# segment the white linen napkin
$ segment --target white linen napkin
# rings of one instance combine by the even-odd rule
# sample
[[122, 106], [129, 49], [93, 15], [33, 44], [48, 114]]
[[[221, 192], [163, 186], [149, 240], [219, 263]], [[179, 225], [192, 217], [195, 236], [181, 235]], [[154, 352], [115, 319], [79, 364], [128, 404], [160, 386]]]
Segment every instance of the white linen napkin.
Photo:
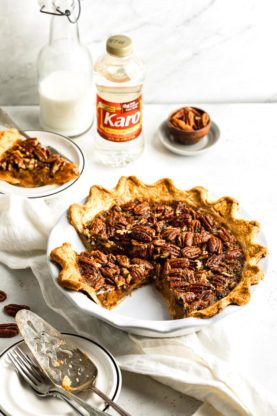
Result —
[[56, 287], [49, 274], [45, 253], [48, 233], [64, 210], [69, 205], [65, 198], [55, 202], [46, 202], [42, 200], [29, 200], [14, 196], [1, 196], [0, 201], [0, 261], [12, 269], [31, 268], [39, 283], [45, 300], [48, 306], [65, 317], [78, 333], [91, 337], [106, 346], [116, 357], [121, 368], [132, 372], [146, 374], [182, 393], [189, 395], [204, 402], [194, 416], [215, 416], [219, 415], [234, 416], [270, 416], [277, 415], [277, 399], [260, 385], [245, 377], [239, 370], [245, 367], [244, 362], [247, 358], [247, 352], [252, 342], [247, 329], [256, 318], [257, 305], [250, 306], [241, 310], [238, 324], [237, 314], [230, 315], [223, 320], [204, 330], [181, 337], [158, 339], [135, 336], [116, 329], [92, 317], [83, 316]]

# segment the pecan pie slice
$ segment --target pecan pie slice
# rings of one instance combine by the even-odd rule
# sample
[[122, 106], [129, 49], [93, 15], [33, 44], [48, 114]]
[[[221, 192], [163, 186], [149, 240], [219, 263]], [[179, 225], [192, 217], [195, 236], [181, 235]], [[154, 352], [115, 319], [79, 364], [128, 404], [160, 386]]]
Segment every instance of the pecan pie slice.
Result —
[[84, 252], [78, 254], [74, 252], [69, 243], [65, 243], [60, 247], [54, 249], [51, 254], [51, 259], [62, 266], [63, 268], [59, 276], [59, 283], [63, 286], [70, 289], [86, 292], [95, 302], [109, 309], [115, 306], [125, 297], [135, 289], [141, 286], [150, 280], [153, 272], [153, 266], [148, 261], [138, 258], [129, 258], [123, 255], [106, 254], [100, 251]]
[[[155, 286], [163, 295], [168, 304], [172, 318], [195, 317], [209, 317], [217, 313], [231, 303], [242, 305], [249, 301], [251, 285], [259, 282], [263, 277], [263, 273], [257, 265], [258, 261], [266, 254], [266, 249], [254, 241], [259, 228], [258, 223], [237, 218], [238, 203], [230, 197], [224, 197], [214, 201], [209, 201], [207, 191], [200, 186], [187, 191], [177, 190], [170, 179], [163, 179], [151, 185], [145, 185], [134, 177], [122, 177], [114, 191], [109, 191], [99, 186], [92, 186], [88, 199], [84, 205], [75, 204], [70, 207], [68, 214], [71, 224], [75, 227], [88, 250], [97, 250], [106, 255], [119, 256], [126, 256], [130, 259], [138, 258], [153, 266], [151, 273], [146, 276], [146, 281], [154, 281]], [[127, 294], [131, 292], [133, 288], [125, 287]], [[54, 260], [62, 263], [56, 256]]]
[[76, 165], [49, 149], [41, 145], [37, 138], [32, 138], [28, 139], [21, 137], [17, 130], [12, 130], [0, 132], [0, 179], [14, 185], [25, 187], [37, 187], [45, 185], [56, 184], [61, 185], [78, 177], [79, 173]]

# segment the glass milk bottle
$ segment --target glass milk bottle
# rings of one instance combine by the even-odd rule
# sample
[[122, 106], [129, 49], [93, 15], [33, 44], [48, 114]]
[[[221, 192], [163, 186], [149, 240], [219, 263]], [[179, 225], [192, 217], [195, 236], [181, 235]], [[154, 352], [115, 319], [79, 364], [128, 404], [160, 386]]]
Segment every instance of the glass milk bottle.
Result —
[[124, 35], [115, 35], [107, 39], [106, 46], [106, 53], [97, 60], [94, 67], [94, 77], [97, 91], [96, 104], [97, 130], [95, 140], [95, 153], [98, 160], [106, 165], [117, 166], [122, 166], [134, 160], [142, 153], [144, 145], [142, 130], [142, 90], [145, 72], [143, 63], [138, 57], [133, 54], [133, 49], [132, 40], [128, 37]]
[[80, 43], [78, 25], [78, 23], [72, 23], [65, 17], [54, 16], [51, 18], [49, 44], [40, 51], [38, 59], [38, 84], [40, 107], [40, 124], [43, 129], [73, 137], [80, 135], [89, 129], [93, 123], [92, 96], [92, 63], [90, 54], [87, 48]]

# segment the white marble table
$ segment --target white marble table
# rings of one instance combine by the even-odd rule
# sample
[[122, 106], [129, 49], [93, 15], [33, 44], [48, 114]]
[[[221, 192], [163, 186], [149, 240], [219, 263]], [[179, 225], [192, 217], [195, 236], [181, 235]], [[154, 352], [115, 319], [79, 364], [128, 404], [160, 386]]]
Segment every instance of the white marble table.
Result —
[[[196, 185], [202, 185], [211, 190], [215, 197], [228, 194], [238, 199], [252, 218], [260, 221], [267, 238], [271, 256], [270, 266], [265, 281], [261, 283], [250, 306], [259, 308], [261, 298], [267, 297], [266, 307], [261, 313], [261, 317], [258, 322], [249, 322], [249, 337], [253, 337], [253, 348], [247, 352], [238, 340], [237, 347], [245, 356], [243, 368], [250, 376], [257, 379], [270, 391], [276, 394], [277, 376], [277, 360], [276, 356], [277, 342], [277, 275], [275, 255], [277, 244], [277, 223], [276, 219], [277, 205], [277, 194], [275, 190], [277, 143], [273, 126], [277, 110], [277, 104], [233, 104], [229, 105], [202, 105], [210, 114], [220, 127], [221, 135], [219, 143], [209, 152], [198, 157], [188, 158], [172, 154], [162, 147], [157, 138], [157, 127], [167, 114], [179, 105], [145, 105], [144, 118], [144, 128], [146, 143], [146, 148], [143, 156], [131, 165], [118, 169], [106, 168], [97, 164], [93, 156], [91, 131], [76, 141], [81, 146], [87, 158], [87, 170], [85, 179], [72, 197], [75, 201], [86, 194], [90, 183], [99, 183], [108, 187], [113, 187], [121, 175], [134, 174], [149, 183], [163, 176], [170, 176], [179, 187], [186, 188]], [[144, 376], [123, 373], [123, 386], [119, 401], [133, 416], [170, 416], [192, 415], [200, 403], [194, 399], [182, 395]], [[13, 302], [29, 304], [32, 309], [61, 330], [70, 331], [70, 327], [66, 321], [49, 309], [42, 299], [37, 282], [29, 271], [12, 271], [0, 264], [1, 288], [12, 295]], [[6, 109], [24, 129], [38, 129], [38, 107], [6, 107]], [[5, 340], [0, 339], [0, 351], [5, 348], [17, 339], [13, 338]], [[0, 322], [6, 319], [0, 310]]]

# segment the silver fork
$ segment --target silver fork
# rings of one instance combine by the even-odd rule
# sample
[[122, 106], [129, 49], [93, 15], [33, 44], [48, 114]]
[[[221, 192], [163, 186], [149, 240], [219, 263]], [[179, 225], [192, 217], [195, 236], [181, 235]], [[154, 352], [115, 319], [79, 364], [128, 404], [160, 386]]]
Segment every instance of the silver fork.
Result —
[[93, 407], [75, 395], [54, 385], [42, 371], [30, 356], [25, 353], [18, 346], [10, 350], [7, 355], [19, 373], [24, 379], [40, 397], [45, 397], [50, 396], [57, 397], [64, 400], [66, 402], [81, 416], [110, 416], [110, 415]]

